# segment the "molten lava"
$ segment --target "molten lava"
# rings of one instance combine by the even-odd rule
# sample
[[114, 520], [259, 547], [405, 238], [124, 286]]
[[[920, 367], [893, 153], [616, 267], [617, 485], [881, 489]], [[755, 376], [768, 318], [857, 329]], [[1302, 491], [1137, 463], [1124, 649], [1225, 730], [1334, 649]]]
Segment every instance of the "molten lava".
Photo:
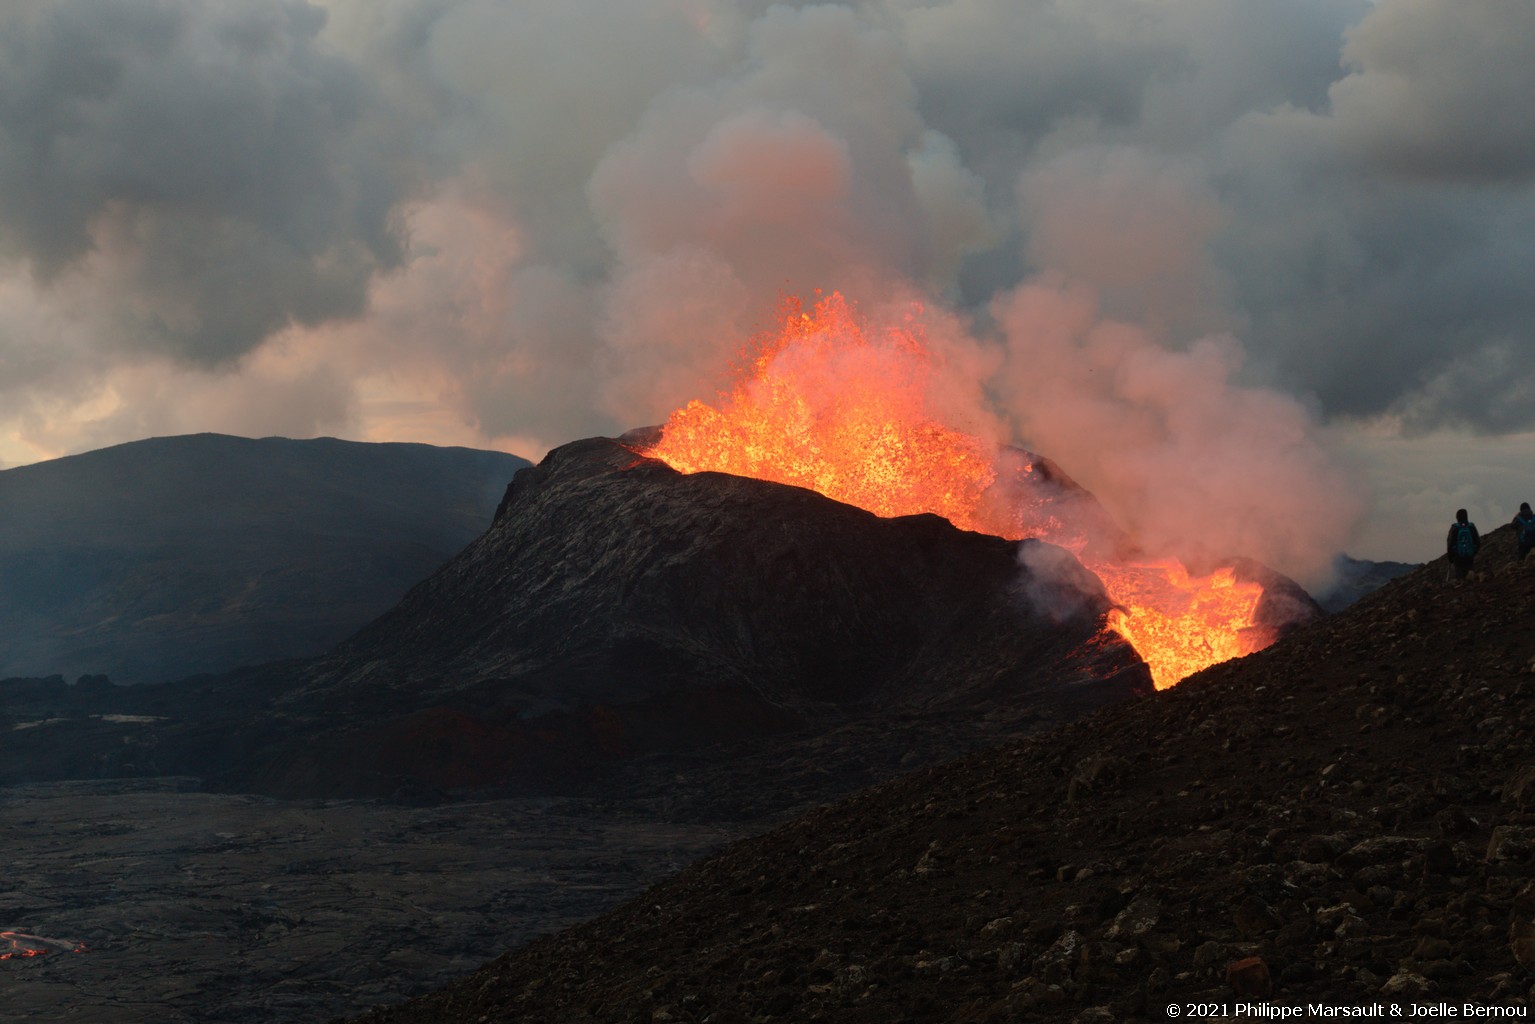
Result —
[[1229, 570], [1194, 578], [1175, 560], [1120, 562], [1084, 556], [1090, 541], [1077, 527], [1019, 506], [999, 508], [991, 487], [997, 480], [995, 447], [941, 422], [935, 409], [933, 359], [917, 330], [901, 327], [868, 333], [839, 294], [820, 300], [811, 313], [791, 304], [778, 334], [764, 341], [735, 387], [714, 406], [696, 400], [671, 415], [658, 442], [644, 453], [686, 473], [716, 471], [805, 487], [883, 516], [936, 512], [959, 527], [1016, 539], [1031, 535], [1072, 550], [1101, 580], [1115, 607], [1107, 624], [1133, 645], [1150, 668], [1156, 687], [1165, 689], [1197, 670], [1259, 648], [1262, 634], [1250, 628], [1262, 587], [1237, 581]]
[[751, 363], [747, 377], [718, 409], [695, 400], [671, 416], [657, 445], [645, 453], [683, 472], [716, 471], [800, 486], [887, 517], [936, 511], [963, 529], [980, 529], [974, 518], [982, 496], [995, 477], [989, 445], [936, 421], [928, 412], [929, 358], [918, 337], [896, 329], [868, 339], [839, 294], [820, 301], [812, 315], [791, 305], [780, 333], [767, 341]]
[[59, 951], [75, 953], [89, 952], [84, 943], [55, 939], [14, 931], [0, 931], [0, 960], [4, 960], [37, 957]]
[[1117, 565], [1091, 562], [1087, 566], [1100, 576], [1109, 594], [1120, 607], [1110, 611], [1108, 625], [1133, 645], [1151, 670], [1155, 686], [1161, 690], [1208, 666], [1238, 657], [1266, 645], [1252, 628], [1254, 613], [1263, 588], [1237, 581], [1231, 569], [1221, 569], [1207, 577], [1192, 577], [1180, 563], [1171, 560], [1148, 564]]

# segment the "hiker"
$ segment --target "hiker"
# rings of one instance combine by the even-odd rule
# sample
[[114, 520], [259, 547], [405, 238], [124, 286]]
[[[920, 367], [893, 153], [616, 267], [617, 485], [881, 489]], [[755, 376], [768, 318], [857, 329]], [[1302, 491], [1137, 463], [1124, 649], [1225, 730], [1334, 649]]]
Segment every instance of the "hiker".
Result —
[[1480, 545], [1480, 538], [1475, 525], [1469, 522], [1467, 510], [1459, 509], [1456, 514], [1456, 522], [1451, 525], [1447, 537], [1447, 551], [1456, 580], [1464, 580], [1473, 567], [1474, 559]]
[[1517, 560], [1522, 561], [1535, 544], [1535, 516], [1528, 502], [1523, 502], [1512, 522], [1518, 541], [1518, 549]]

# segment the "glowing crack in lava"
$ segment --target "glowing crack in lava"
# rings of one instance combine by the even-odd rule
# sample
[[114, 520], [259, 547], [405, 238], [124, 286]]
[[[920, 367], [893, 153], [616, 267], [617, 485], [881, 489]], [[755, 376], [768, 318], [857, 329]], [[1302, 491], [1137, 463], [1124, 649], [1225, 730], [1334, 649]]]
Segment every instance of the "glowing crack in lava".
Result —
[[89, 951], [84, 943], [55, 939], [14, 931], [0, 931], [0, 960], [5, 960], [37, 957], [56, 952], [84, 953]]
[[1150, 669], [1157, 688], [1166, 688], [1200, 669], [1265, 646], [1270, 637], [1251, 627], [1262, 587], [1237, 581], [1229, 569], [1193, 578], [1177, 560], [1122, 562], [1084, 556], [1089, 544], [1082, 532], [1049, 516], [1032, 516], [1028, 507], [998, 507], [995, 446], [940, 422], [935, 411], [933, 359], [919, 330], [903, 326], [867, 332], [839, 294], [823, 297], [809, 313], [791, 302], [777, 335], [765, 340], [733, 389], [714, 406], [695, 400], [671, 415], [658, 442], [643, 453], [686, 473], [716, 471], [801, 486], [886, 517], [929, 512], [943, 516], [958, 527], [1016, 539], [1031, 535], [1072, 550], [1100, 579], [1115, 605], [1107, 624], [1132, 644]]

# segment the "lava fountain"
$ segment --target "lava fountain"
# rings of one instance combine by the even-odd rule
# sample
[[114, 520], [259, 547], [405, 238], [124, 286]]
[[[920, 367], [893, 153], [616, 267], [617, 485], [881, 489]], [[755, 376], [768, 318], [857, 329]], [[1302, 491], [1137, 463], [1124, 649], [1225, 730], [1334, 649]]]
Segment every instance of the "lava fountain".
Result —
[[935, 511], [963, 529], [983, 529], [977, 518], [986, 491], [996, 477], [992, 448], [973, 436], [951, 429], [927, 415], [930, 358], [916, 332], [890, 329], [875, 342], [869, 338], [839, 295], [831, 295], [808, 314], [791, 302], [779, 334], [765, 340], [732, 393], [716, 409], [696, 399], [670, 416], [659, 443], [645, 453], [683, 472], [717, 471], [800, 486], [887, 517]]
[[1107, 625], [1132, 644], [1149, 667], [1157, 688], [1167, 688], [1193, 672], [1265, 646], [1271, 637], [1252, 626], [1262, 586], [1237, 580], [1229, 568], [1194, 577], [1175, 559], [1138, 560], [1104, 556], [1080, 526], [1033, 513], [1026, 503], [998, 500], [998, 447], [942, 422], [935, 396], [934, 358], [918, 328], [897, 326], [868, 332], [841, 296], [832, 293], [809, 310], [791, 302], [777, 334], [762, 340], [732, 389], [714, 405], [695, 400], [670, 415], [659, 440], [643, 453], [686, 473], [716, 471], [805, 487], [885, 517], [936, 512], [958, 527], [1016, 539], [1036, 537], [1072, 550], [1101, 580], [1114, 605]]

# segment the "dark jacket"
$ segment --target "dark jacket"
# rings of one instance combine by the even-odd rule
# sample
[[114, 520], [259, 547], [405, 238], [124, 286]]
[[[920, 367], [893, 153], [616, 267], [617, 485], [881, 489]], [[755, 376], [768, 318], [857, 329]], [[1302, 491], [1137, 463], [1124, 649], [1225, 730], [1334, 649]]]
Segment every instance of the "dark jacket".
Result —
[[1535, 514], [1527, 518], [1522, 513], [1516, 515], [1512, 521], [1512, 525], [1521, 544], [1525, 544], [1525, 537], [1530, 534], [1535, 534]]
[[1475, 525], [1471, 523], [1462, 524], [1458, 522], [1452, 524], [1447, 535], [1447, 554], [1456, 558], [1456, 552], [1458, 533], [1462, 526], [1469, 528], [1473, 539], [1473, 555], [1479, 550], [1480, 538]]

